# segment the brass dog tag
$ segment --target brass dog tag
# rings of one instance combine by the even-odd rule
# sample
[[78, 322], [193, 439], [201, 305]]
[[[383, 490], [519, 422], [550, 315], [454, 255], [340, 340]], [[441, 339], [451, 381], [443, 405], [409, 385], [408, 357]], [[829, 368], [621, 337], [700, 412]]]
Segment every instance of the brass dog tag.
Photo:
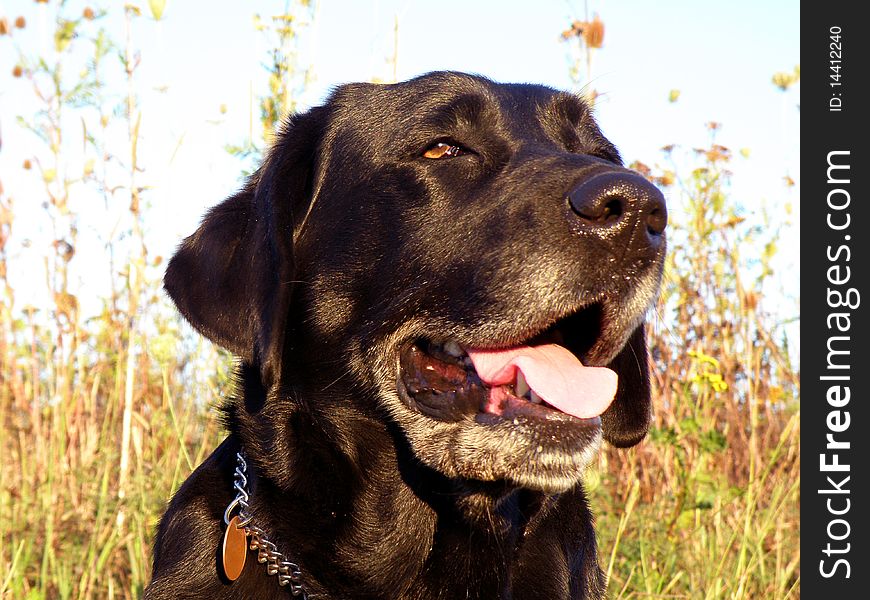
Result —
[[223, 540], [222, 553], [222, 560], [224, 572], [227, 578], [231, 581], [235, 581], [240, 575], [244, 567], [247, 551], [247, 537], [244, 528], [238, 528], [239, 516], [235, 515], [230, 521], [226, 529]]

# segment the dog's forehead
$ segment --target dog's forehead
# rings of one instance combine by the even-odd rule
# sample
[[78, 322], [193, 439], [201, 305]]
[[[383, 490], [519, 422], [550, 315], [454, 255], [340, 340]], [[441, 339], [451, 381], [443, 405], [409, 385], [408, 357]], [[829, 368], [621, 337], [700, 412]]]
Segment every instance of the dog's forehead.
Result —
[[487, 124], [508, 130], [519, 124], [525, 130], [544, 121], [567, 121], [579, 126], [593, 123], [588, 106], [580, 97], [537, 84], [521, 83], [498, 83], [481, 76], [450, 72], [435, 72], [397, 84], [351, 84], [339, 88], [330, 100], [340, 117], [334, 123], [340, 128], [345, 124], [352, 124], [358, 131], [360, 125], [367, 126], [367, 130], [401, 134], [418, 128], [435, 129], [447, 129], [458, 124]]

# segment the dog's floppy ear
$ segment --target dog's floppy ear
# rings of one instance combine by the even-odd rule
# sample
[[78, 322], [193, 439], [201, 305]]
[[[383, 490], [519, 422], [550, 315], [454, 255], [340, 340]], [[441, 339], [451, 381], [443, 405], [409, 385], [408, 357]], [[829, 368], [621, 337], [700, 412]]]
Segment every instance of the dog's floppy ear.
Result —
[[308, 112], [291, 117], [285, 124], [260, 168], [249, 178], [242, 190], [209, 211], [196, 232], [185, 239], [168, 265], [164, 280], [165, 289], [185, 318], [202, 334], [260, 369], [267, 390], [279, 381], [287, 316], [294, 280], [293, 233], [296, 214], [305, 210], [309, 204], [317, 154], [325, 119], [325, 108], [315, 108]]
[[618, 383], [616, 396], [612, 404], [601, 416], [604, 438], [613, 445], [619, 447], [630, 447], [641, 441], [648, 431], [651, 419], [651, 391], [646, 340], [645, 327], [642, 323], [631, 335], [626, 345], [608, 366], [618, 373]]

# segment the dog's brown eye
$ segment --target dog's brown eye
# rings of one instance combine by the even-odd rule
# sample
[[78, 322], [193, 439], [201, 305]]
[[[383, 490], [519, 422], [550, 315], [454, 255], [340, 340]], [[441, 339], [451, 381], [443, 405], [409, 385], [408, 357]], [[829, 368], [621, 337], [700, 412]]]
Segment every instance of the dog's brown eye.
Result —
[[458, 156], [464, 153], [464, 151], [460, 146], [448, 144], [450, 143], [439, 142], [430, 146], [423, 154], [424, 158], [435, 159], [450, 158]]

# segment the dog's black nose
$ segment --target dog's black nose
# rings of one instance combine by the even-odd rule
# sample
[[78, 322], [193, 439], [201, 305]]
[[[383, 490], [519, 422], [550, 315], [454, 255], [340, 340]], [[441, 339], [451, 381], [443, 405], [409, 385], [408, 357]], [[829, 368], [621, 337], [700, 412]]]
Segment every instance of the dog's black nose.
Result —
[[631, 225], [636, 223], [646, 227], [646, 236], [633, 236], [634, 243], [647, 244], [654, 247], [658, 245], [667, 224], [667, 209], [663, 195], [655, 186], [638, 174], [624, 171], [613, 171], [597, 174], [577, 185], [568, 195], [568, 201], [574, 214], [575, 227], [580, 230], [589, 232], [613, 239], [618, 238], [623, 230], [627, 236], [635, 228]]

